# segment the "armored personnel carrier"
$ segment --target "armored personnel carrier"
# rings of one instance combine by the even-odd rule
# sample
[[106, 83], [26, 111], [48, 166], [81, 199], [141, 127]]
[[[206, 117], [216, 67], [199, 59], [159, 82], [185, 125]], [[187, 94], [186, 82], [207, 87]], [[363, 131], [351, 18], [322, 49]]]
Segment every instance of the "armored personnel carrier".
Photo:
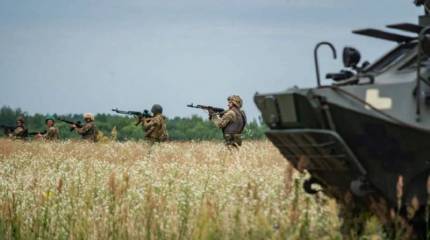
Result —
[[[317, 80], [316, 87], [303, 89], [295, 87], [279, 93], [264, 94], [256, 93], [254, 100], [262, 115], [264, 122], [270, 127], [266, 135], [292, 165], [300, 171], [307, 171], [311, 177], [303, 185], [306, 192], [313, 194], [321, 190], [327, 195], [336, 199], [342, 209], [345, 224], [352, 219], [363, 219], [357, 216], [363, 213], [371, 213], [379, 217], [391, 233], [400, 229], [411, 238], [426, 239], [428, 226], [430, 202], [430, 17], [428, 10], [430, 6], [430, 0], [418, 0], [414, 3], [425, 8], [425, 14], [419, 17], [418, 24], [410, 23], [387, 24], [387, 28], [398, 30], [401, 34], [371, 28], [352, 31], [353, 33], [388, 41], [397, 42], [396, 46], [373, 63], [360, 63], [360, 52], [352, 47], [344, 47], [342, 56], [345, 68], [339, 72], [325, 74], [331, 84], [325, 85], [321, 82], [318, 64], [318, 49], [322, 46], [329, 46], [336, 58], [336, 50], [330, 42], [322, 42], [316, 45], [314, 52]], [[320, 190], [315, 189], [315, 185], [321, 185]]]

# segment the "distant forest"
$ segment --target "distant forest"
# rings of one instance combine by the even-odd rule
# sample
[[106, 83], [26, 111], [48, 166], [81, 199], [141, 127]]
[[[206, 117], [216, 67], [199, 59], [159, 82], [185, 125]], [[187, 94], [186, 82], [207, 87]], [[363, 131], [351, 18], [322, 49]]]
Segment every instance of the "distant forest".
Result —
[[[211, 122], [198, 116], [193, 116], [189, 118], [176, 117], [168, 119], [167, 124], [170, 140], [218, 140], [222, 139], [222, 132], [214, 126]], [[115, 139], [120, 141], [131, 140], [138, 140], [144, 138], [144, 133], [141, 125], [135, 127], [136, 119], [131, 116], [115, 114], [96, 114], [95, 121], [98, 130], [102, 132], [105, 137]], [[13, 109], [4, 105], [0, 110], [0, 125], [15, 126], [15, 121], [18, 116], [24, 116], [26, 121], [26, 126], [30, 132], [41, 131], [45, 130], [45, 120], [48, 115], [38, 114], [31, 115], [19, 109]], [[264, 133], [266, 126], [254, 119], [248, 122], [243, 135], [244, 139], [261, 139], [265, 137]], [[56, 121], [56, 126], [60, 129], [61, 139], [74, 139], [79, 138], [79, 134], [69, 130], [69, 125], [60, 121]], [[82, 114], [70, 114], [61, 116], [69, 120], [83, 122]], [[0, 131], [0, 136], [4, 136], [3, 131]], [[53, 117], [59, 116], [54, 114]]]

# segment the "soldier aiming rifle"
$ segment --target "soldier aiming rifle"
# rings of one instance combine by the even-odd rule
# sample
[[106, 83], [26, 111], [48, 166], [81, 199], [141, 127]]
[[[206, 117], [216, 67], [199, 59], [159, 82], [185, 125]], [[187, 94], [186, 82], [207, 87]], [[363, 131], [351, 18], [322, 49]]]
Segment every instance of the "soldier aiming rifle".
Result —
[[[36, 137], [34, 138], [41, 140], [51, 141], [58, 140], [59, 138], [59, 130], [56, 126], [55, 128], [55, 121], [53, 117], [48, 116], [45, 120], [46, 128], [47, 129], [41, 132], [35, 132]], [[31, 134], [30, 132], [29, 135]]]
[[93, 114], [89, 113], [85, 113], [83, 117], [85, 122], [83, 125], [80, 121], [76, 122], [67, 120], [64, 118], [58, 117], [57, 120], [70, 124], [70, 131], [71, 131], [75, 130], [80, 136], [81, 134], [82, 139], [87, 140], [92, 142], [96, 142], [97, 140], [97, 135], [98, 131], [94, 122], [95, 119]]
[[242, 99], [236, 95], [228, 97], [228, 110], [223, 109], [210, 106], [198, 105], [189, 104], [187, 107], [198, 108], [202, 109], [207, 110], [209, 114], [209, 118], [218, 128], [222, 129], [223, 134], [225, 143], [228, 147], [237, 147], [241, 146], [242, 142], [241, 135], [244, 129], [247, 122], [245, 111], [241, 110], [242, 104]]
[[168, 136], [166, 124], [166, 117], [162, 115], [163, 109], [160, 104], [154, 104], [151, 109], [152, 116], [147, 109], [142, 112], [132, 111], [123, 111], [116, 109], [112, 109], [112, 111], [122, 114], [126, 114], [136, 116], [137, 118], [136, 126], [142, 124], [145, 135], [145, 139], [152, 143], [158, 142], [162, 142], [168, 140]]
[[16, 139], [25, 140], [28, 136], [28, 131], [25, 126], [25, 121], [23, 117], [18, 117], [16, 122], [16, 126], [12, 126], [0, 125], [0, 128], [2, 128], [4, 132], [5, 135], [12, 139]]

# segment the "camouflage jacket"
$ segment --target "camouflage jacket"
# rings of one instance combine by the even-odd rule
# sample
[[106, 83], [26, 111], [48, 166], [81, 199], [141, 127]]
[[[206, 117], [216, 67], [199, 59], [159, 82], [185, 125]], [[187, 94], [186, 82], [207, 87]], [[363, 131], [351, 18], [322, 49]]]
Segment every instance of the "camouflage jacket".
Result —
[[212, 121], [217, 127], [222, 129], [224, 134], [241, 134], [246, 124], [246, 116], [244, 112], [239, 109], [235, 108], [232, 108], [224, 112], [222, 116], [215, 114], [211, 117]]
[[81, 135], [82, 139], [95, 142], [97, 141], [97, 129], [94, 123], [92, 122], [87, 122], [80, 128], [75, 128], [77, 133]]
[[27, 137], [28, 131], [25, 127], [21, 127], [19, 126], [15, 128], [13, 132], [9, 134], [9, 137], [15, 139], [20, 139], [25, 140]]
[[54, 140], [58, 140], [59, 138], [59, 129], [55, 127], [54, 128], [53, 126], [48, 128], [45, 134], [43, 134], [43, 139], [50, 141]]
[[168, 139], [168, 135], [166, 125], [166, 121], [164, 116], [160, 114], [156, 114], [155, 116], [148, 118], [143, 118], [142, 120], [143, 128], [145, 132], [145, 138], [152, 141], [165, 141]]

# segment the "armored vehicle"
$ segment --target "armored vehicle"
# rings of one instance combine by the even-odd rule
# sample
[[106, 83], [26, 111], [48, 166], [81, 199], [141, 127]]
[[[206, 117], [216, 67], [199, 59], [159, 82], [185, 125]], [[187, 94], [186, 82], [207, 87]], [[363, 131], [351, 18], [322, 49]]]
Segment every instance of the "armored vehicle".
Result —
[[[413, 238], [425, 239], [427, 234], [430, 197], [430, 32], [430, 16], [426, 9], [425, 14], [419, 17], [419, 24], [403, 23], [387, 25], [387, 28], [397, 30], [401, 34], [369, 28], [353, 31], [353, 33], [397, 43], [395, 47], [371, 64], [367, 62], [360, 63], [360, 52], [352, 47], [344, 47], [342, 56], [345, 69], [335, 73], [328, 73], [326, 77], [331, 84], [325, 85], [321, 83], [318, 64], [318, 49], [322, 46], [330, 46], [336, 59], [336, 50], [330, 42], [322, 42], [316, 45], [314, 52], [317, 81], [316, 87], [303, 89], [295, 87], [279, 93], [264, 94], [256, 93], [254, 100], [262, 115], [263, 120], [270, 127], [266, 135], [292, 165], [300, 171], [307, 171], [311, 177], [303, 184], [305, 191], [311, 194], [316, 193], [315, 185], [320, 185], [320, 191], [331, 197], [335, 198], [343, 210], [344, 223], [349, 223], [348, 219], [361, 219], [357, 216], [363, 213], [371, 213], [379, 217], [391, 232], [401, 230]], [[414, 4], [430, 9], [430, 0], [417, 0]]]

